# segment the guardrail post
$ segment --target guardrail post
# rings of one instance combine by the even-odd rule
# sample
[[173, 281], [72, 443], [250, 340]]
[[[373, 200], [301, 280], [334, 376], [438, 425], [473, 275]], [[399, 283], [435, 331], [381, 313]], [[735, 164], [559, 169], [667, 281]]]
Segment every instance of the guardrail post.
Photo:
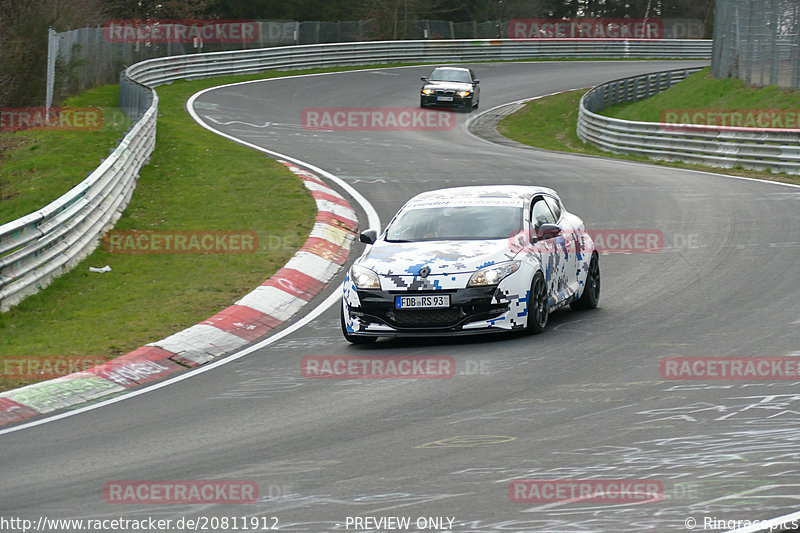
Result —
[[48, 30], [48, 47], [46, 81], [46, 93], [45, 112], [48, 113], [52, 104], [54, 89], [56, 60], [57, 58], [59, 47], [58, 36], [54, 29], [51, 26]]

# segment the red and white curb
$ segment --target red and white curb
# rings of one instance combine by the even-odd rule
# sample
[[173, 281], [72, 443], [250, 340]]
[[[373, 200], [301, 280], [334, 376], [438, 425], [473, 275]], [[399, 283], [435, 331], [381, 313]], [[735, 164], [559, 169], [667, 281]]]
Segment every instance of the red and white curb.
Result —
[[314, 197], [318, 211], [313, 229], [303, 246], [286, 265], [258, 287], [231, 306], [200, 323], [89, 370], [30, 385], [0, 394], [0, 425], [14, 422], [123, 392], [127, 389], [208, 362], [242, 347], [263, 336], [295, 315], [308, 301], [325, 288], [346, 261], [357, 230], [357, 215], [348, 202], [319, 177], [289, 162], [279, 161], [301, 179]]

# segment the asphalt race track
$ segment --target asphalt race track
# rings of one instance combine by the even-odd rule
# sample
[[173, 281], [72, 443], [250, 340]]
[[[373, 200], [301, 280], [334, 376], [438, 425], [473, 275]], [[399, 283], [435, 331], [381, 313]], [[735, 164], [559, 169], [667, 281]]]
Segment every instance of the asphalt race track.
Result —
[[[351, 517], [410, 517], [410, 530], [444, 531], [452, 518], [452, 532], [560, 532], [687, 531], [686, 519], [696, 519], [696, 531], [726, 531], [723, 520], [767, 519], [796, 511], [800, 492], [800, 399], [796, 381], [662, 380], [659, 362], [670, 356], [800, 356], [798, 287], [800, 250], [800, 188], [646, 165], [496, 145], [471, 135], [464, 124], [469, 117], [503, 103], [641, 73], [698, 64], [672, 61], [499, 63], [470, 65], [481, 79], [481, 109], [453, 114], [454, 128], [443, 131], [328, 131], [303, 129], [300, 116], [308, 108], [418, 107], [419, 78], [432, 67], [411, 67], [282, 79], [220, 88], [198, 97], [194, 109], [203, 120], [229, 135], [316, 165], [348, 182], [370, 201], [384, 224], [409, 197], [423, 190], [469, 184], [539, 184], [557, 189], [567, 209], [581, 216], [589, 228], [617, 231], [632, 228], [663, 232], [663, 249], [648, 253], [611, 253], [601, 256], [602, 286], [600, 308], [589, 312], [558, 311], [544, 334], [425, 340], [382, 340], [373, 346], [350, 347], [340, 333], [337, 305], [297, 331], [252, 354], [157, 390], [78, 415], [1, 435], [0, 517], [124, 519], [265, 516], [282, 531], [399, 531], [388, 527], [357, 527]], [[104, 485], [117, 480], [249, 480], [259, 484], [258, 503], [237, 505], [113, 504], [104, 500]], [[450, 379], [305, 379], [300, 372], [302, 358], [323, 355], [450, 356], [457, 368]], [[655, 480], [664, 488], [659, 501], [516, 503], [508, 497], [512, 479]], [[444, 518], [445, 529], [432, 527], [427, 518]]]

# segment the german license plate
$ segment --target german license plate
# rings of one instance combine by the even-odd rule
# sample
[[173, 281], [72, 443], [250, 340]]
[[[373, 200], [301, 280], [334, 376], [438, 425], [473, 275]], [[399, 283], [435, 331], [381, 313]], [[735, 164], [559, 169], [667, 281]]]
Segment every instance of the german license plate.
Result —
[[447, 102], [453, 101], [453, 97], [449, 96], [438, 96], [437, 99], [437, 101], [449, 101]]
[[450, 295], [416, 295], [412, 296], [395, 296], [395, 309], [421, 309], [446, 308], [450, 306]]

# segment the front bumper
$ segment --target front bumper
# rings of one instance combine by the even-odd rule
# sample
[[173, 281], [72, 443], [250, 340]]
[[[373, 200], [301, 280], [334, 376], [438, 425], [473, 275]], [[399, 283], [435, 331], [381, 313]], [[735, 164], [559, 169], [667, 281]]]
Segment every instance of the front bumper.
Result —
[[451, 107], [460, 106], [471, 106], [473, 101], [473, 95], [466, 97], [460, 97], [456, 95], [452, 95], [453, 101], [443, 101], [437, 100], [438, 96], [436, 95], [425, 95], [421, 94], [421, 105], [426, 106], [447, 106]]
[[[347, 330], [356, 335], [383, 336], [407, 336], [464, 335], [498, 331], [507, 331], [512, 328], [505, 326], [505, 315], [512, 312], [510, 303], [498, 293], [498, 287], [479, 287], [436, 291], [436, 294], [449, 294], [451, 307], [439, 309], [413, 309], [401, 310], [395, 309], [395, 296], [408, 295], [408, 291], [356, 290], [360, 307], [351, 307], [344, 303], [344, 313], [349, 326]], [[421, 294], [429, 294], [429, 291], [420, 291]]]

